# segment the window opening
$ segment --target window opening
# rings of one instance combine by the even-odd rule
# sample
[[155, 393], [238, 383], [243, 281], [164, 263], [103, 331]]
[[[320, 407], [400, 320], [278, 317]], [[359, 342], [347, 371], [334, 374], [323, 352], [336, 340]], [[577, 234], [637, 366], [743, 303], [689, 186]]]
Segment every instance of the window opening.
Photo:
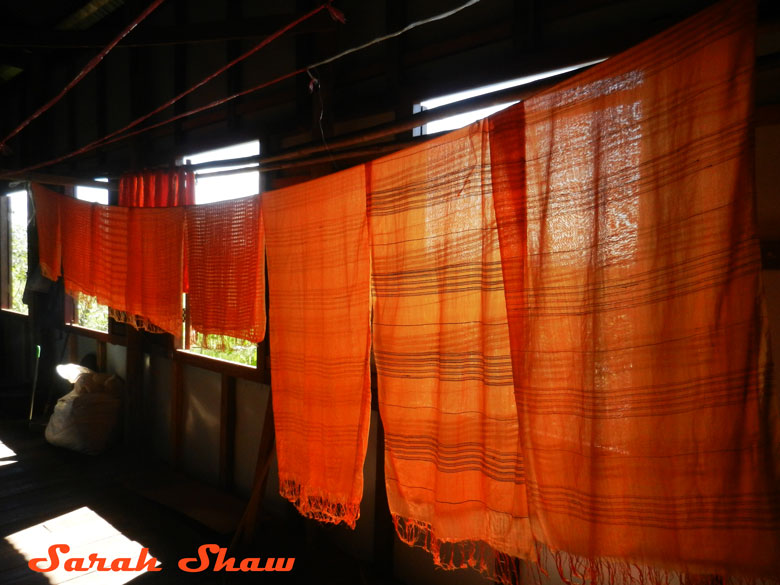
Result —
[[[502, 82], [479, 87], [425, 100], [414, 106], [413, 113], [417, 113], [479, 96], [496, 92], [513, 87], [517, 87], [557, 75], [587, 67], [600, 61], [600, 60], [590, 62], [537, 74], [522, 77]], [[429, 135], [461, 128], [477, 120], [481, 119], [517, 103], [517, 101], [508, 101], [508, 102], [478, 109], [448, 117], [428, 123], [414, 130], [414, 136]]]
[[27, 278], [28, 266], [28, 240], [27, 236], [28, 214], [28, 194], [26, 190], [12, 192], [7, 194], [9, 215], [8, 224], [9, 232], [8, 236], [9, 258], [8, 274], [7, 275], [9, 288], [8, 309], [25, 315], [29, 313], [27, 305], [22, 301]]
[[[260, 175], [258, 162], [238, 165], [217, 166], [195, 172], [195, 204], [205, 204], [255, 195], [260, 192]], [[251, 366], [257, 366], [257, 344], [247, 340], [226, 336], [206, 335], [191, 328], [187, 311], [185, 308], [185, 320], [182, 333], [181, 349], [209, 357], [216, 358]], [[251, 141], [244, 143], [185, 156], [180, 160], [178, 164], [195, 164], [215, 162], [260, 155], [260, 141]], [[246, 172], [234, 172], [246, 168]], [[183, 305], [187, 306], [186, 294]], [[223, 174], [226, 170], [232, 172]]]

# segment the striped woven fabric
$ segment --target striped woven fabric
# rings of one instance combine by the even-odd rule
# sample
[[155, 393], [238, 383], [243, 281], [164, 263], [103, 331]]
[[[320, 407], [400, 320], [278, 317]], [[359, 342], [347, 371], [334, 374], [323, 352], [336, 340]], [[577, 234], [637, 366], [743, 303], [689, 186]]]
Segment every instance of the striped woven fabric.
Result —
[[[181, 330], [182, 261], [184, 208], [166, 208], [150, 209], [119, 207], [88, 203], [64, 196], [52, 194], [58, 198], [60, 244], [62, 252], [62, 268], [67, 292], [95, 296], [99, 303], [112, 306], [114, 318], [126, 317], [126, 321], [134, 327], [179, 334]], [[47, 204], [38, 211], [40, 225], [53, 230], [49, 209], [53, 209], [52, 205]], [[43, 193], [37, 186], [34, 192]]]
[[261, 342], [265, 335], [265, 275], [264, 234], [259, 195], [209, 204], [188, 206], [186, 212], [186, 264], [189, 283], [188, 294], [188, 311], [192, 328], [202, 334], [224, 335], [256, 342]]
[[759, 249], [754, 229], [750, 121], [753, 59], [752, 14], [748, 3], [728, 1], [491, 119], [493, 187], [502, 247], [517, 399], [533, 535], [544, 548], [552, 550], [565, 577], [611, 583], [617, 574], [628, 580], [642, 578], [635, 563], [694, 574], [777, 577], [780, 573], [780, 496], [775, 468], [778, 457], [776, 396], [767, 395], [766, 323], [762, 311]]
[[390, 507], [401, 541], [430, 550], [437, 565], [450, 568], [472, 566], [489, 575], [508, 581], [516, 565], [510, 559], [533, 557], [525, 497], [524, 468], [518, 453], [518, 432], [501, 265], [490, 184], [489, 151], [484, 121], [414, 148], [405, 150], [367, 165], [372, 259], [374, 349], [378, 375], [379, 405], [385, 431], [386, 483]]
[[363, 486], [363, 463], [366, 451], [370, 418], [369, 331], [369, 257], [363, 167], [357, 167], [321, 179], [263, 194], [263, 212], [266, 225], [269, 292], [271, 363], [273, 383], [273, 403], [281, 495], [293, 502], [301, 514], [325, 522], [344, 523], [353, 528], [359, 515]]

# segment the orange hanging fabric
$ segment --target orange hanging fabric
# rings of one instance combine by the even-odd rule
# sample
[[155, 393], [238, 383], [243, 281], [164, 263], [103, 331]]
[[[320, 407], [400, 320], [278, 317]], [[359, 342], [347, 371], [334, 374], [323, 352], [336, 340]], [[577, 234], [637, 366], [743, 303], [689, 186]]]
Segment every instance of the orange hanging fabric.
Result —
[[94, 276], [92, 271], [93, 249], [92, 237], [93, 205], [70, 197], [60, 196], [59, 200], [60, 210], [60, 230], [62, 241], [62, 267], [66, 291], [70, 294], [82, 292], [86, 294], [94, 294], [87, 292], [94, 289]]
[[449, 568], [470, 566], [504, 582], [518, 579], [519, 559], [533, 558], [534, 552], [527, 515], [522, 459], [518, 451], [518, 427], [513, 385], [502, 274], [490, 182], [488, 138], [485, 121], [367, 164], [374, 301], [374, 349], [378, 373], [379, 405], [385, 432], [386, 481], [389, 504], [400, 540], [430, 550], [437, 565]]
[[259, 195], [215, 203], [188, 207], [186, 212], [187, 262], [189, 283], [188, 308], [192, 328], [202, 334], [226, 335], [255, 342], [261, 342], [265, 334], [265, 277], [263, 229]]
[[274, 417], [281, 493], [304, 515], [325, 522], [344, 523], [353, 528], [358, 517], [363, 488], [362, 474], [370, 421], [369, 328], [369, 261], [363, 166], [263, 195], [263, 212], [266, 224], [269, 285], [270, 333]]
[[186, 205], [191, 205], [195, 203], [194, 195], [195, 177], [192, 171], [181, 168], [174, 170], [145, 171], [123, 175], [120, 180], [119, 187], [119, 205], [131, 207], [170, 207]]
[[[514, 373], [532, 531], [541, 551], [551, 551], [563, 575], [577, 581], [612, 582], [616, 574], [628, 581], [663, 580], [663, 570], [717, 576], [776, 577], [780, 574], [780, 491], [778, 487], [777, 400], [767, 389], [767, 326], [762, 310], [759, 249], [755, 231], [749, 122], [752, 103], [753, 13], [748, 3], [731, 1], [717, 5], [678, 26], [491, 119], [491, 158], [510, 324]], [[643, 575], [637, 564], [654, 566]]]
[[[118, 205], [128, 207], [175, 207], [195, 204], [195, 176], [193, 171], [186, 168], [178, 168], [169, 170], [147, 170], [135, 173], [129, 173], [122, 176], [119, 183]], [[189, 282], [185, 249], [184, 291], [189, 292]], [[114, 309], [110, 307], [110, 313], [112, 317], [123, 320], [122, 315], [116, 315]]]
[[38, 252], [40, 268], [43, 276], [56, 282], [61, 273], [62, 242], [60, 230], [60, 201], [63, 196], [33, 182], [31, 186], [35, 208], [35, 218], [38, 237]]
[[141, 209], [93, 204], [62, 196], [60, 200], [60, 229], [62, 237], [63, 269], [66, 290], [70, 293], [82, 293], [96, 297], [99, 303], [110, 306], [114, 311], [112, 316], [139, 328], [161, 330], [180, 335], [181, 325], [182, 262], [184, 208]]

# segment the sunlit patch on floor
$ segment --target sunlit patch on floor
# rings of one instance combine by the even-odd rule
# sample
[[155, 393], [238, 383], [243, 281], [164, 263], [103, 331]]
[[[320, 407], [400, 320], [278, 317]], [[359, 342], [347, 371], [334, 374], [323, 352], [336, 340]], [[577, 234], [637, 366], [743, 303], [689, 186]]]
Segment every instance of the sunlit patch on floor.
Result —
[[6, 445], [0, 441], [0, 459], [5, 459], [11, 457], [15, 457], [16, 453]]
[[[137, 559], [142, 556], [143, 544], [130, 540], [94, 511], [87, 507], [83, 507], [71, 512], [46, 521], [5, 537], [6, 542], [13, 546], [28, 562], [35, 558], [47, 558], [49, 547], [56, 544], [67, 544], [71, 549], [66, 553], [60, 553], [60, 562], [58, 568], [40, 574], [46, 577], [52, 585], [66, 582], [70, 585], [120, 585], [129, 582], [146, 571], [98, 572], [95, 566], [85, 571], [66, 571], [64, 559], [79, 557], [88, 559], [91, 553], [107, 560], [104, 566], [109, 567], [113, 559], [126, 558], [131, 560], [130, 565], [134, 567]], [[86, 560], [85, 567], [91, 564]], [[42, 565], [49, 566], [48, 562]]]
[[16, 463], [16, 459], [9, 459], [16, 456], [16, 453], [6, 445], [0, 441], [0, 467], [5, 466]]

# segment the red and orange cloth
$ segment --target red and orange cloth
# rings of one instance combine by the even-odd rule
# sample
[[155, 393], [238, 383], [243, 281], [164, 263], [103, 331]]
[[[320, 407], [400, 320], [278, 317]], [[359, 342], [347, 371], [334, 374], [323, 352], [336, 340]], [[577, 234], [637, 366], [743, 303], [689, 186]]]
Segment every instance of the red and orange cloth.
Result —
[[[56, 278], [61, 265], [67, 285], [176, 330], [184, 243], [194, 251], [189, 293], [210, 307], [218, 294], [214, 273], [231, 290], [227, 310], [238, 319], [213, 319], [215, 332], [261, 336], [263, 228], [267, 239], [273, 391], [281, 492], [309, 517], [353, 526], [359, 513], [369, 417], [369, 265], [373, 292], [373, 338], [378, 374], [379, 407], [385, 431], [387, 494], [399, 537], [433, 552], [435, 563], [447, 567], [472, 566], [504, 582], [518, 581], [525, 561], [554, 561], [563, 577], [576, 582], [614, 580], [661, 582], [673, 575], [768, 578], [780, 575], [780, 505], [777, 395], [769, 390], [767, 321], [763, 313], [758, 246], [755, 233], [749, 120], [752, 100], [753, 14], [741, 2], [729, 0], [488, 120], [359, 167], [245, 201], [206, 208], [108, 209], [59, 197], [35, 187], [43, 274]], [[230, 259], [228, 249], [244, 241], [254, 252]]]

